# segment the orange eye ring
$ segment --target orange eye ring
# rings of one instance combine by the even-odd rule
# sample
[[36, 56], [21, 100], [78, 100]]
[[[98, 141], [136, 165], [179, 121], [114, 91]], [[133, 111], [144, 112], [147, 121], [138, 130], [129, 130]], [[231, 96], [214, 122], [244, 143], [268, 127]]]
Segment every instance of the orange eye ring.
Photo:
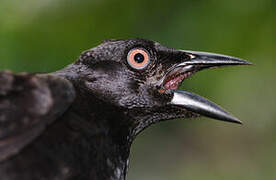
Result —
[[144, 69], [150, 62], [150, 57], [148, 52], [144, 49], [140, 48], [138, 48], [130, 50], [127, 57], [127, 61], [130, 66], [135, 69]]

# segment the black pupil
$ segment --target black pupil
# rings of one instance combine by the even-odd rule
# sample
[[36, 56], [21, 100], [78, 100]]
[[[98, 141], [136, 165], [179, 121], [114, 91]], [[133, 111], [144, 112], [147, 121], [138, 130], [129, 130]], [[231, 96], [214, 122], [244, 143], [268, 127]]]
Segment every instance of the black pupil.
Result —
[[134, 61], [137, 63], [142, 63], [144, 60], [144, 55], [140, 53], [138, 53], [134, 55]]

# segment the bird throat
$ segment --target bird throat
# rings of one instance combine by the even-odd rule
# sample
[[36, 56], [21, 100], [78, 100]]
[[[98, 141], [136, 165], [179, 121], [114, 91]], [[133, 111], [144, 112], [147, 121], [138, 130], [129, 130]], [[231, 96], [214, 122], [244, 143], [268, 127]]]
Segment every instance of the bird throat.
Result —
[[[87, 180], [90, 177], [103, 180], [125, 180], [125, 178], [128, 168], [129, 157], [131, 142], [129, 127], [121, 123], [125, 117], [117, 111], [100, 103], [101, 102], [95, 103], [95, 99], [92, 101], [98, 106], [90, 105], [84, 105], [83, 102], [92, 102], [87, 100], [86, 96], [86, 101], [78, 100], [73, 104], [71, 113], [74, 113], [67, 116], [71, 118], [70, 120], [66, 120], [71, 132], [68, 133], [76, 139], [71, 144], [74, 148], [76, 156], [81, 162], [80, 162], [86, 171], [89, 172], [86, 176]], [[89, 107], [89, 109], [85, 109], [82, 107]]]

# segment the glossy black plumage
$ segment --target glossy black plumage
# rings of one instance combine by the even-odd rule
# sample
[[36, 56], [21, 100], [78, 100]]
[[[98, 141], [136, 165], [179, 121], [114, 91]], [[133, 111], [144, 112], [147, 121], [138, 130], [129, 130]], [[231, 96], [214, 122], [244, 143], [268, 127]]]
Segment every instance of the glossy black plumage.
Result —
[[[0, 89], [0, 179], [11, 180], [35, 180], [39, 179], [68, 180], [121, 180], [125, 179], [128, 167], [128, 161], [131, 144], [137, 135], [148, 126], [163, 120], [197, 117], [202, 115], [221, 120], [240, 123], [240, 121], [216, 105], [203, 98], [188, 92], [177, 90], [182, 80], [203, 69], [221, 66], [251, 64], [246, 61], [236, 58], [216, 54], [170, 49], [152, 41], [141, 39], [131, 39], [129, 40], [109, 40], [96, 47], [84, 52], [76, 62], [59, 71], [48, 74], [13, 74], [6, 71], [0, 73], [0, 81], [2, 85]], [[129, 65], [127, 60], [130, 51], [137, 48], [148, 53], [150, 62], [144, 67], [136, 69]], [[145, 59], [139, 56], [139, 64]]]

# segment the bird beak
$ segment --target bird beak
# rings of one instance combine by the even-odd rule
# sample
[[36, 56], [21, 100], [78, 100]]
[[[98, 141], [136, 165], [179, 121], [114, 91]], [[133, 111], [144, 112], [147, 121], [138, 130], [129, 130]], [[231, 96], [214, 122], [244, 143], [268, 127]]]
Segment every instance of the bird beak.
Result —
[[[165, 86], [166, 89], [166, 84], [177, 82], [177, 77], [180, 78], [182, 77], [181, 81], [189, 76], [194, 73], [199, 71], [203, 69], [213, 68], [217, 67], [233, 65], [251, 65], [251, 63], [247, 61], [237, 58], [218, 54], [202, 52], [189, 51], [185, 51], [181, 50], [181, 52], [185, 54], [186, 58], [188, 56], [188, 60], [186, 59], [179, 63], [173, 65], [173, 67], [166, 76], [165, 78], [170, 80], [164, 80]], [[177, 88], [169, 88], [168, 89], [169, 85], [167, 85], [167, 89], [171, 90], [173, 94], [170, 104], [184, 108], [192, 112], [211, 118], [219, 120], [242, 124], [242, 122], [232, 115], [214, 103], [198, 95], [186, 91], [180, 90], [175, 89]], [[175, 80], [172, 79], [175, 78]]]
[[190, 57], [190, 60], [186, 61], [184, 61], [176, 66], [179, 66], [177, 67], [190, 65], [197, 66], [201, 65], [203, 66], [212, 67], [216, 67], [234, 65], [252, 65], [252, 63], [242, 59], [230, 56], [212, 53], [204, 52], [188, 51], [184, 51], [180, 50]]

